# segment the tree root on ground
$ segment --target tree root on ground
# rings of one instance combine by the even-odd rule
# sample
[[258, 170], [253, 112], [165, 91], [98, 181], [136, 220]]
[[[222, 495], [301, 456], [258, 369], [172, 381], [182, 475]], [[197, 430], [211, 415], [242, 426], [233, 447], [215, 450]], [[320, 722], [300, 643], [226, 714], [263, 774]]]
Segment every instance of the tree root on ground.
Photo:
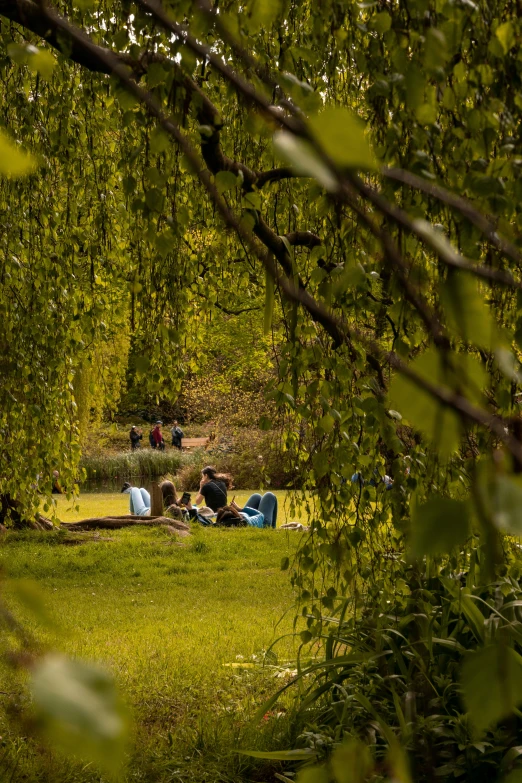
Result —
[[90, 518], [73, 523], [62, 523], [60, 528], [70, 531], [81, 531], [101, 529], [112, 530], [130, 527], [142, 527], [165, 526], [170, 533], [175, 533], [179, 535], [187, 535], [191, 532], [188, 524], [182, 521], [163, 516], [147, 517], [138, 517], [131, 515], [118, 516]]

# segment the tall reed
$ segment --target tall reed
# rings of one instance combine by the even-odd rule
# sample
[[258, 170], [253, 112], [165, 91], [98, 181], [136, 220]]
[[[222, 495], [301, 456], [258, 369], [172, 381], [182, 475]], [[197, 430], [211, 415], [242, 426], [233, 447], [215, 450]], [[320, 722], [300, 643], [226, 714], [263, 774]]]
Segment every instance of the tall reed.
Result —
[[144, 449], [133, 452], [122, 452], [113, 454], [94, 456], [85, 456], [81, 462], [81, 467], [86, 470], [86, 480], [120, 478], [143, 477], [154, 478], [164, 474], [177, 472], [183, 463], [183, 458], [177, 450], [159, 452], [149, 449]]

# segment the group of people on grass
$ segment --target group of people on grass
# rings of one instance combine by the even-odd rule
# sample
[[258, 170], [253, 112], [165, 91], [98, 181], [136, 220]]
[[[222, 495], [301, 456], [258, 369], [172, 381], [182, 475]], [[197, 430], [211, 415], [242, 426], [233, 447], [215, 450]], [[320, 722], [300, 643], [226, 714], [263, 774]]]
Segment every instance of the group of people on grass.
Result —
[[[159, 419], [149, 433], [149, 443], [151, 448], [163, 451], [165, 450], [165, 442], [162, 429], [163, 422]], [[135, 425], [132, 425], [129, 435], [131, 447], [133, 451], [141, 447], [141, 441], [143, 437], [143, 430]], [[179, 425], [177, 420], [175, 420], [171, 430], [172, 442], [172, 446], [181, 450], [182, 448], [182, 440], [184, 436], [183, 431]]]
[[[277, 497], [271, 492], [252, 494], [241, 509], [234, 501], [228, 502], [228, 492], [232, 487], [232, 478], [229, 474], [219, 473], [210, 465], [202, 470], [198, 492], [193, 505], [189, 493], [184, 493], [179, 499], [173, 483], [165, 479], [160, 486], [166, 513], [176, 517], [196, 520], [205, 525], [268, 527], [275, 528], [277, 524]], [[130, 495], [130, 513], [140, 516], [150, 516], [151, 500], [149, 492], [144, 488], [138, 488], [125, 483], [121, 491]]]

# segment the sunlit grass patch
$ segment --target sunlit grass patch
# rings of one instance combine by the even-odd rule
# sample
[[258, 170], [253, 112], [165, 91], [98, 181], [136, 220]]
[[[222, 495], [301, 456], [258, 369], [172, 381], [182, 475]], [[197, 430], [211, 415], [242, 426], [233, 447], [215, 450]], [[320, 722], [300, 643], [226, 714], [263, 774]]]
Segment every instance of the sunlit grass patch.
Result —
[[[37, 635], [43, 645], [86, 660], [100, 662], [111, 671], [134, 717], [135, 726], [127, 780], [242, 781], [253, 763], [232, 752], [237, 747], [272, 748], [285, 743], [289, 726], [284, 718], [259, 728], [247, 726], [252, 713], [281, 684], [268, 669], [238, 669], [224, 664], [253, 661], [276, 637], [287, 635], [276, 648], [281, 659], [294, 659], [296, 652], [291, 634], [294, 596], [286, 573], [280, 571], [281, 558], [293, 555], [301, 534], [244, 528], [211, 530], [194, 525], [191, 537], [180, 541], [160, 528], [122, 530], [79, 535], [88, 543], [63, 546], [60, 534], [8, 534], [0, 546], [0, 562], [8, 570], [10, 579], [33, 579], [47, 603], [54, 625], [47, 627], [14, 600], [11, 586], [6, 587], [8, 599], [25, 626]], [[16, 780], [89, 781], [101, 780], [95, 770], [41, 755], [30, 742], [20, 752]], [[67, 499], [57, 498], [60, 517], [72, 519], [108, 513], [125, 513], [127, 496], [102, 494], [82, 496], [79, 511], [67, 511]], [[7, 719], [0, 717], [0, 735], [10, 737]], [[4, 681], [13, 674], [3, 671]], [[247, 493], [236, 493], [240, 501]], [[183, 770], [179, 779], [175, 770]]]

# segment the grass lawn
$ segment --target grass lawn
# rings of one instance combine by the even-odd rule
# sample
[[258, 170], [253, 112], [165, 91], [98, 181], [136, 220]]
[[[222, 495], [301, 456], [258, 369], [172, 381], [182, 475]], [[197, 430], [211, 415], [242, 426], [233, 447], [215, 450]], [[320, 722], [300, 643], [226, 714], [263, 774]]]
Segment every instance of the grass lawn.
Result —
[[[293, 555], [301, 533], [252, 529], [209, 529], [194, 526], [192, 536], [179, 541], [160, 528], [81, 534], [84, 544], [64, 545], [61, 536], [47, 533], [7, 534], [0, 545], [0, 561], [10, 580], [31, 579], [39, 586], [59, 631], [42, 626], [13, 596], [13, 584], [8, 580], [3, 591], [28, 629], [37, 634], [43, 646], [104, 664], [113, 674], [133, 717], [126, 780], [196, 782], [274, 780], [264, 764], [233, 753], [235, 747], [274, 749], [288, 742], [289, 721], [284, 716], [269, 718], [261, 728], [247, 725], [249, 716], [281, 683], [270, 669], [236, 667], [239, 661], [250, 661], [277, 637], [286, 635], [276, 648], [280, 661], [294, 658], [296, 651], [292, 637], [293, 597], [288, 574], [280, 571], [281, 558]], [[102, 780], [93, 768], [52, 756], [30, 742], [18, 748], [18, 767], [12, 764], [14, 744], [0, 766], [0, 779], [70, 782]], [[106, 494], [81, 496], [79, 511], [71, 509], [71, 503], [61, 496], [57, 502], [57, 516], [65, 521], [104, 514], [127, 512], [127, 495]], [[10, 731], [5, 716], [1, 718], [0, 734], [10, 742]], [[237, 502], [243, 502], [249, 493], [236, 493]], [[280, 522], [288, 518], [282, 507]]]

